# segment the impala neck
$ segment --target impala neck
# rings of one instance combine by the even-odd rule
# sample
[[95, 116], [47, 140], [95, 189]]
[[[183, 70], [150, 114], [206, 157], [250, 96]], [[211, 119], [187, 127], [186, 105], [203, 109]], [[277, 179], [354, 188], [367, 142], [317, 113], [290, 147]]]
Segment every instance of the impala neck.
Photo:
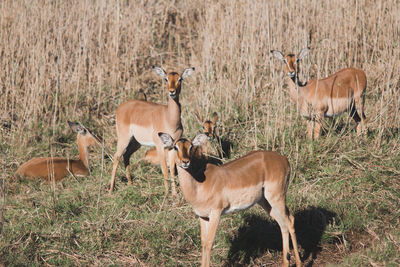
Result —
[[88, 156], [88, 149], [86, 145], [84, 143], [79, 136], [78, 136], [77, 140], [79, 153], [79, 158], [83, 164], [87, 169], [89, 169]]
[[179, 101], [179, 96], [174, 99], [170, 97], [169, 98], [167, 106], [168, 106], [168, 114], [167, 118], [171, 123], [176, 124], [180, 124], [181, 120], [181, 107]]
[[194, 163], [193, 161], [188, 169], [184, 169], [178, 166], [177, 166], [179, 182], [183, 193], [185, 198], [189, 203], [195, 200], [197, 196], [197, 188], [200, 187], [205, 180], [206, 179], [205, 175], [205, 171], [207, 163], [204, 159], [198, 159], [196, 158]]
[[[286, 80], [289, 81], [285, 83], [288, 85], [290, 98], [296, 103], [298, 99], [298, 97], [302, 97], [305, 87], [307, 83], [302, 83], [298, 81], [298, 78], [294, 77], [290, 77], [292, 78]], [[296, 75], [297, 77], [297, 74]]]
[[302, 83], [299, 79], [298, 74], [296, 71], [296, 75], [293, 77], [291, 77], [291, 81], [292, 80], [294, 84], [298, 85], [299, 87], [303, 87], [307, 85], [307, 82]]

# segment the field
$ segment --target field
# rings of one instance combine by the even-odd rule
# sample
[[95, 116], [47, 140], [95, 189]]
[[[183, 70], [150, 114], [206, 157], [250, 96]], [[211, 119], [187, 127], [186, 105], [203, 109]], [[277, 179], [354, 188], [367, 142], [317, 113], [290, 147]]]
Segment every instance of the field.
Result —
[[[295, 225], [304, 266], [400, 266], [400, 6], [398, 1], [283, 1], [164, 1], [100, 0], [96, 1], [2, 0], [0, 6], [0, 151], [2, 196], [0, 210], [0, 265], [11, 266], [88, 266], [199, 266], [201, 251], [199, 222], [179, 190], [177, 198], [166, 194], [160, 168], [141, 161], [147, 148], [143, 147], [131, 157], [133, 184], [128, 187], [122, 161], [119, 166], [114, 194], [109, 196], [107, 191], [116, 147], [115, 110], [124, 101], [141, 97], [141, 89], [150, 101], [166, 103], [168, 98], [164, 82], [152, 70], [153, 65], [180, 72], [187, 67], [196, 67], [195, 73], [183, 83], [180, 98], [184, 136], [192, 137], [201, 131], [201, 126], [194, 117], [194, 111], [208, 118], [215, 112], [219, 113], [218, 131], [221, 138], [233, 144], [229, 161], [257, 149], [275, 150], [289, 158], [292, 170], [287, 202], [296, 220]], [[315, 141], [306, 139], [306, 121], [296, 113], [296, 105], [290, 101], [284, 82], [285, 75], [282, 63], [271, 56], [270, 50], [297, 53], [306, 46], [311, 46], [310, 55], [301, 62], [300, 79], [322, 78], [342, 68], [353, 67], [364, 69], [368, 79], [365, 110], [368, 121], [367, 136], [358, 136], [347, 113], [327, 120], [321, 138]], [[279, 227], [259, 206], [222, 218], [214, 244], [211, 260], [213, 266], [279, 266], [282, 261], [282, 243]], [[67, 120], [79, 122], [104, 140], [104, 147], [95, 147], [90, 154], [90, 176], [76, 178], [70, 175], [59, 183], [46, 183], [18, 178], [14, 174], [19, 165], [33, 157], [54, 156], [77, 158], [76, 135], [68, 127]]]

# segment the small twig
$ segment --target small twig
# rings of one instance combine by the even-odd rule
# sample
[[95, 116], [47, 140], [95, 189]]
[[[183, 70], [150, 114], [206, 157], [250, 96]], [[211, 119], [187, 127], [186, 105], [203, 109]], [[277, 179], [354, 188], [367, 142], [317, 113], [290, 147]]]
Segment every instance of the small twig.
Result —
[[165, 194], [164, 197], [163, 201], [160, 207], [158, 212], [160, 212], [162, 210], [165, 203], [166, 197], [167, 199], [167, 194]]

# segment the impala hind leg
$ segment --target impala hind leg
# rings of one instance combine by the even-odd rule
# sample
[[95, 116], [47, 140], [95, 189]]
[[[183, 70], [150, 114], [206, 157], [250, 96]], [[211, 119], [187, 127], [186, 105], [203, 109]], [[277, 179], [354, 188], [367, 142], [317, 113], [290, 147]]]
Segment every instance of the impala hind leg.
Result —
[[292, 241], [293, 248], [296, 260], [296, 265], [297, 267], [301, 266], [301, 260], [299, 255], [297, 241], [295, 233], [294, 222], [294, 217], [290, 213], [285, 205], [284, 198], [277, 199], [270, 204], [266, 198], [262, 198], [259, 203], [270, 215], [274, 219], [278, 222], [281, 232], [282, 236], [283, 258], [283, 266], [289, 266], [290, 257], [289, 250], [290, 252], [289, 243], [289, 232], [291, 237]]
[[113, 188], [114, 190], [116, 172], [118, 165], [120, 159], [125, 150], [129, 144], [130, 140], [130, 138], [118, 138], [117, 145], [117, 150], [113, 158], [113, 166], [110, 184], [109, 194], [112, 194]]
[[132, 185], [132, 181], [130, 173], [130, 158], [133, 153], [139, 149], [141, 145], [136, 140], [133, 136], [125, 150], [124, 154], [123, 155], [124, 163], [126, 171], [126, 176], [128, 180], [128, 185]]
[[361, 98], [355, 99], [355, 103], [356, 109], [361, 121], [362, 122], [358, 123], [356, 130], [358, 134], [366, 134], [366, 117], [364, 113], [364, 97], [359, 97]]

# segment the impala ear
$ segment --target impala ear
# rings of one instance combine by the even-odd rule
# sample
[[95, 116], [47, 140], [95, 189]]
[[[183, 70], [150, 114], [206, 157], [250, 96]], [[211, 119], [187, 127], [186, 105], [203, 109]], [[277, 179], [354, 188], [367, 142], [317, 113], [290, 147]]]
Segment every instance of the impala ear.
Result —
[[199, 134], [193, 139], [192, 144], [194, 146], [200, 146], [205, 143], [208, 138], [205, 134]]
[[167, 73], [166, 72], [163, 68], [159, 67], [154, 67], [153, 65], [153, 71], [161, 77], [166, 81], [168, 81]]
[[307, 47], [305, 48], [303, 48], [300, 52], [297, 58], [297, 62], [298, 61], [302, 59], [309, 54], [310, 49]]
[[85, 135], [86, 133], [86, 132], [85, 128], [78, 123], [75, 123], [68, 121], [69, 126], [73, 131], [78, 133], [81, 134]]
[[193, 74], [195, 70], [195, 68], [193, 67], [191, 68], [186, 68], [183, 72], [180, 78], [180, 80], [183, 80], [187, 78]]
[[279, 59], [285, 62], [285, 59], [283, 55], [280, 51], [274, 50], [269, 51], [273, 54], [272, 55], [278, 59]]
[[218, 118], [218, 114], [215, 112], [213, 114], [212, 122], [215, 124], [217, 122]]
[[164, 146], [164, 147], [168, 148], [173, 146], [174, 142], [174, 141], [170, 135], [166, 133], [159, 132], [158, 135], [162, 142]]

